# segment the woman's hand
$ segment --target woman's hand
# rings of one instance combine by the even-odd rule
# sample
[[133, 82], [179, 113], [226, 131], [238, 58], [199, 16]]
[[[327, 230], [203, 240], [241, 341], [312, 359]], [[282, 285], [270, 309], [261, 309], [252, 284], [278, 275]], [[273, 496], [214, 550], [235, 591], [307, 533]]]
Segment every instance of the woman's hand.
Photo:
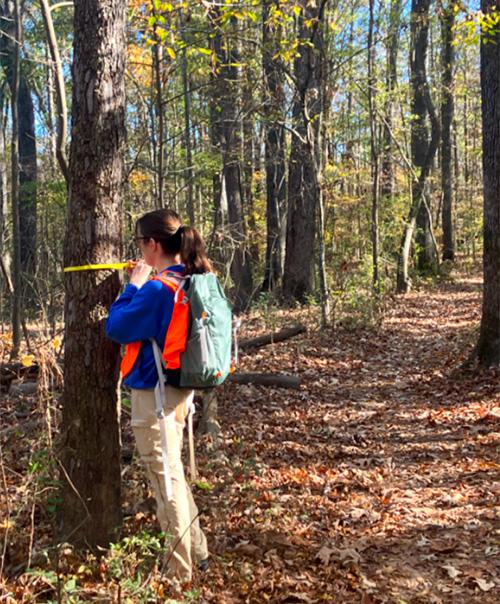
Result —
[[141, 288], [148, 279], [151, 273], [152, 267], [146, 264], [143, 260], [139, 260], [128, 270], [130, 278], [129, 282], [139, 288]]

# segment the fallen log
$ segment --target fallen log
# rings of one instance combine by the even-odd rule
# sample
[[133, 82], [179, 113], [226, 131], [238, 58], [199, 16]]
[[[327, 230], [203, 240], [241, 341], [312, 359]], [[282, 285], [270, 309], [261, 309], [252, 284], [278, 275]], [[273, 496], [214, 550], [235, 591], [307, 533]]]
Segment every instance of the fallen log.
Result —
[[27, 367], [18, 362], [13, 362], [9, 363], [3, 363], [0, 367], [0, 386], [4, 389], [8, 390], [12, 381], [17, 379], [36, 380], [39, 370], [39, 366], [36, 364]]
[[280, 342], [295, 336], [306, 331], [306, 326], [299, 324], [288, 328], [285, 328], [275, 333], [267, 334], [253, 338], [241, 340], [238, 345], [240, 350], [246, 350], [267, 345], [271, 343]]
[[235, 373], [228, 376], [228, 381], [240, 384], [253, 384], [265, 386], [299, 389], [301, 381], [299, 377], [290, 375], [282, 374], [254, 373]]

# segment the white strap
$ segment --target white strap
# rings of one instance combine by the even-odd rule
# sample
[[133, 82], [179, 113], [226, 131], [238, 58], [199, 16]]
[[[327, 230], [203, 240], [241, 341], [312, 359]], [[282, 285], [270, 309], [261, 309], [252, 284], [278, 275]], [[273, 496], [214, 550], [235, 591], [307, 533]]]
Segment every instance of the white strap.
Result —
[[188, 435], [189, 447], [190, 469], [191, 480], [197, 480], [197, 475], [195, 459], [194, 441], [193, 428], [193, 416], [195, 412], [195, 407], [193, 399], [194, 397], [194, 391], [188, 403]]
[[163, 465], [165, 485], [166, 495], [168, 501], [173, 501], [173, 491], [168, 456], [167, 436], [166, 425], [166, 419], [163, 407], [165, 399], [165, 380], [163, 370], [162, 356], [158, 345], [155, 339], [151, 338], [151, 342], [156, 366], [158, 375], [158, 381], [154, 389], [155, 397], [155, 407], [156, 413], [159, 423]]

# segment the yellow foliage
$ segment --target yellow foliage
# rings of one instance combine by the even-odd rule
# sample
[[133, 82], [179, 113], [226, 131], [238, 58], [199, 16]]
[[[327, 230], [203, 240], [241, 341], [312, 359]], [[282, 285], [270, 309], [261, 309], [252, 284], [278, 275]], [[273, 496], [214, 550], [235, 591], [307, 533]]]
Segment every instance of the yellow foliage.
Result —
[[142, 87], [147, 88], [151, 86], [152, 62], [151, 55], [146, 49], [142, 48], [136, 44], [129, 44], [128, 49], [128, 62], [129, 70], [133, 77]]
[[138, 170], [134, 170], [129, 176], [128, 181], [129, 185], [133, 191], [138, 192], [144, 189], [144, 186], [149, 183], [149, 178], [147, 174]]
[[24, 355], [21, 359], [21, 363], [24, 367], [28, 367], [32, 366], [35, 360], [35, 356], [31, 354], [26, 354], [28, 355]]

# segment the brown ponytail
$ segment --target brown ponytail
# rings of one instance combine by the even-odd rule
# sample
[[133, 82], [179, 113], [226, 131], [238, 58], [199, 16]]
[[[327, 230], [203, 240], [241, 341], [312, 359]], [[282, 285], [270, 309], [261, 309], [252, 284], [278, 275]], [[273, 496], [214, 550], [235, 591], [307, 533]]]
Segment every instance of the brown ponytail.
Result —
[[181, 227], [182, 231], [180, 252], [182, 261], [185, 266], [185, 270], [186, 274], [203, 274], [212, 270], [211, 264], [206, 254], [206, 246], [200, 234], [194, 227]]
[[147, 213], [138, 220], [136, 226], [136, 233], [140, 232], [142, 237], [153, 239], [161, 244], [163, 251], [167, 254], [180, 254], [182, 262], [185, 266], [186, 275], [201, 274], [212, 271], [211, 264], [206, 254], [206, 246], [199, 232], [193, 227], [182, 226], [181, 219], [175, 211], [168, 209], [162, 209]]

